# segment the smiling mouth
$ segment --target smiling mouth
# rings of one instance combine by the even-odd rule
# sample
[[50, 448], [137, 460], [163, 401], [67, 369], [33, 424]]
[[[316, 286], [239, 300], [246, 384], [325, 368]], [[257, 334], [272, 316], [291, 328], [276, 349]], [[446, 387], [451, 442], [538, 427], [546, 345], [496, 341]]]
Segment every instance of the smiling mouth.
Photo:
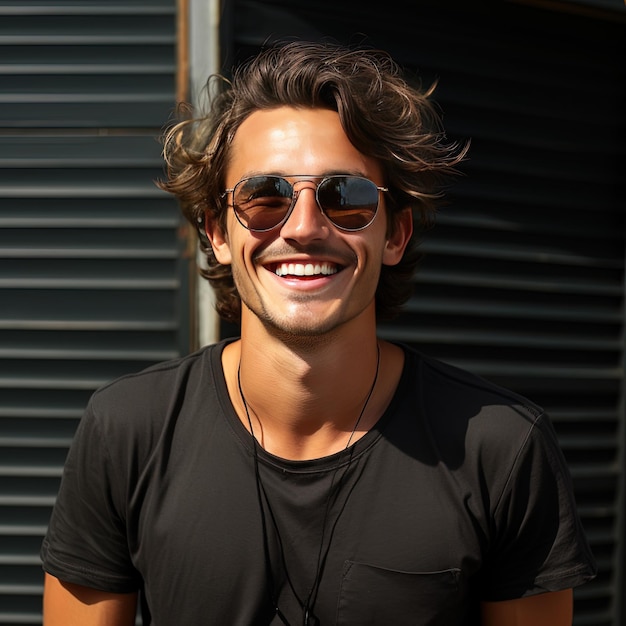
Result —
[[333, 263], [322, 262], [324, 263], [279, 263], [274, 268], [274, 272], [277, 276], [282, 277], [289, 276], [306, 277], [329, 276], [337, 273], [341, 269]]

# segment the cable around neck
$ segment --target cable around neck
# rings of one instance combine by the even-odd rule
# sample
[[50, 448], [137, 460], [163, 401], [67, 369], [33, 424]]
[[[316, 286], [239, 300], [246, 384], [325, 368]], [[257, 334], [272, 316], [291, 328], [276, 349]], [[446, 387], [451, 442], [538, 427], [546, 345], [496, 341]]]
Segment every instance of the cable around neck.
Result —
[[[265, 498], [281, 552], [281, 563], [288, 583], [303, 612], [303, 625], [308, 626], [317, 621], [313, 613], [327, 557], [329, 553], [334, 531], [346, 505], [350, 494], [347, 495], [338, 513], [330, 527], [325, 549], [324, 543], [327, 532], [327, 527], [333, 491], [335, 491], [335, 503], [338, 498], [341, 486], [352, 462], [352, 454], [334, 490], [336, 476], [339, 466], [334, 470], [327, 496], [324, 516], [322, 524], [320, 542], [314, 580], [304, 603], [296, 590], [289, 574], [282, 544], [282, 538], [260, 474], [257, 442], [252, 425], [249, 408], [243, 390], [241, 380], [241, 359], [238, 365], [237, 376], [238, 388], [246, 415], [253, 445], [254, 469], [257, 496], [261, 519], [263, 539], [264, 556], [269, 577], [269, 596], [275, 613], [286, 626], [290, 626], [289, 622], [278, 606], [278, 592], [276, 588], [274, 574], [269, 547], [268, 527], [263, 502]], [[377, 356], [375, 373], [372, 384], [369, 390], [362, 408], [350, 434], [344, 450], [349, 447], [368, 405], [377, 383], [380, 366], [380, 347], [377, 342]]]

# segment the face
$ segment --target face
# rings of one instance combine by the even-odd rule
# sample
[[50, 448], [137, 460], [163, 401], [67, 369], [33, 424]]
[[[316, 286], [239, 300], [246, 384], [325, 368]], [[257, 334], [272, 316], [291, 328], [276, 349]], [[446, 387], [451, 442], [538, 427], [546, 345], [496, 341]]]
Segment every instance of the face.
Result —
[[[241, 125], [235, 134], [226, 175], [226, 188], [232, 188], [243, 178], [260, 174], [274, 174], [289, 178], [299, 192], [292, 212], [286, 222], [269, 231], [257, 233], [246, 230], [237, 220], [232, 209], [227, 210], [226, 232], [221, 232], [215, 223], [206, 225], [218, 262], [232, 265], [233, 277], [242, 301], [242, 331], [259, 322], [264, 328], [295, 336], [323, 335], [345, 324], [374, 324], [374, 297], [382, 264], [395, 264], [400, 260], [411, 233], [410, 213], [406, 211], [396, 232], [388, 237], [384, 193], [380, 194], [379, 209], [373, 222], [364, 230], [352, 232], [341, 231], [324, 216], [316, 202], [315, 188], [321, 177], [333, 174], [353, 174], [363, 176], [381, 186], [385, 184], [379, 162], [361, 153], [351, 144], [341, 126], [338, 114], [331, 110], [283, 107], [253, 112]], [[307, 175], [305, 181], [298, 179], [297, 175]]]

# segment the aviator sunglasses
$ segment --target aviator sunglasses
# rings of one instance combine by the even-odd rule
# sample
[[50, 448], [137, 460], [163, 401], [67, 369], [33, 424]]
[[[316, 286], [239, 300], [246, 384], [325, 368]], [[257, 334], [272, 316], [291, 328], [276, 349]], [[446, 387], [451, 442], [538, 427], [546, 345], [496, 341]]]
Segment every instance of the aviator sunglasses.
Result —
[[[310, 182], [321, 177], [302, 175], [289, 176], [301, 179], [292, 184], [285, 177], [272, 175], [258, 175], [240, 180], [233, 188], [224, 190], [221, 198], [232, 192], [232, 206], [238, 220], [243, 227], [254, 232], [265, 232], [285, 223], [289, 217], [296, 203], [299, 192], [294, 189], [294, 185], [304, 182]], [[333, 225], [344, 231], [360, 231], [372, 223], [376, 215], [379, 203], [379, 192], [387, 192], [388, 188], [378, 186], [367, 178], [354, 175], [333, 175], [324, 177], [316, 186], [315, 192], [316, 201], [322, 212]]]

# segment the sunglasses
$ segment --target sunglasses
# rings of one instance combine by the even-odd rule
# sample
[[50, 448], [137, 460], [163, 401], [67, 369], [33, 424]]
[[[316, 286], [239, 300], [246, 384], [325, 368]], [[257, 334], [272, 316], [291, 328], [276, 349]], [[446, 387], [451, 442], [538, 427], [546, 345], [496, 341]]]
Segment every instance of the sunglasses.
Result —
[[[240, 180], [233, 188], [224, 190], [221, 198], [232, 192], [232, 206], [238, 220], [243, 227], [254, 232], [265, 232], [285, 223], [293, 210], [298, 197], [299, 191], [294, 190], [294, 185], [301, 182], [307, 182], [320, 177], [300, 175], [289, 178], [305, 178], [292, 184], [285, 177], [270, 175], [259, 175]], [[372, 223], [376, 215], [379, 203], [379, 192], [388, 192], [387, 188], [378, 186], [373, 182], [363, 177], [352, 175], [334, 175], [325, 177], [316, 185], [315, 192], [316, 201], [322, 212], [333, 225], [344, 231], [360, 231]]]

